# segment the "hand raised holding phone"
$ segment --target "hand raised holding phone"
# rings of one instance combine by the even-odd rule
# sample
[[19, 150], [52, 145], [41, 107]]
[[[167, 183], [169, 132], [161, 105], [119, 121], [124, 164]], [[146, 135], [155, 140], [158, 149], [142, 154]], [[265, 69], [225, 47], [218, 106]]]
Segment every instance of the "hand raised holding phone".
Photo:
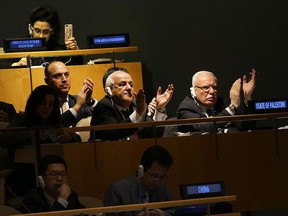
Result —
[[78, 47], [76, 39], [73, 36], [73, 24], [65, 24], [64, 27], [64, 39], [67, 49], [76, 50], [80, 48]]

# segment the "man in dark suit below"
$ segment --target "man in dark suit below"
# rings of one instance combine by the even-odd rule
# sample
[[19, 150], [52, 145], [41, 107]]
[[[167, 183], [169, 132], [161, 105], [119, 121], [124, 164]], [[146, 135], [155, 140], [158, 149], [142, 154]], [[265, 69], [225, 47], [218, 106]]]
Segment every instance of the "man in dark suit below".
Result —
[[68, 181], [67, 166], [65, 160], [60, 157], [56, 155], [47, 155], [42, 158], [39, 163], [38, 170], [38, 175], [39, 183], [40, 187], [31, 190], [29, 194], [25, 197], [24, 197], [20, 211], [23, 213], [30, 213], [43, 212], [85, 208], [85, 206], [80, 203], [76, 192], [72, 191], [69, 186]]
[[13, 105], [5, 102], [0, 102], [0, 122], [10, 122], [13, 117], [16, 113], [16, 111]]
[[[133, 176], [129, 178], [121, 180], [112, 184], [106, 193], [103, 204], [106, 206], [125, 205], [132, 204], [136, 204], [148, 202], [153, 202], [170, 201], [174, 199], [173, 197], [166, 187], [163, 180], [169, 176], [167, 174], [170, 167], [173, 163], [173, 159], [169, 152], [162, 147], [158, 145], [154, 145], [146, 149], [143, 154], [141, 159], [141, 163], [138, 169], [137, 176]], [[146, 215], [155, 216], [174, 215], [174, 209], [150, 209], [152, 210], [140, 211], [130, 211], [124, 212], [110, 213], [107, 215], [120, 216], [142, 216]]]
[[[93, 111], [93, 115], [91, 121], [91, 125], [115, 124], [120, 123], [133, 123], [147, 121], [156, 121], [165, 120], [167, 117], [165, 108], [173, 94], [174, 88], [172, 84], [169, 84], [168, 87], [162, 95], [161, 87], [159, 87], [155, 98], [153, 98], [149, 105], [147, 111], [146, 97], [143, 89], [140, 89], [136, 94], [134, 91], [132, 78], [126, 69], [122, 68], [111, 68], [103, 75], [103, 86], [106, 93], [105, 97], [99, 101]], [[90, 140], [94, 139], [94, 135], [96, 139], [109, 140], [129, 139], [136, 137], [147, 137], [149, 129], [138, 130], [136, 127], [131, 129], [124, 129], [105, 131], [96, 131], [95, 135], [92, 131], [90, 135]]]
[[83, 118], [87, 118], [88, 116], [92, 116], [92, 109], [97, 105], [97, 100], [92, 98], [93, 88], [94, 84], [92, 80], [88, 78], [84, 80], [83, 85], [78, 95], [74, 95], [68, 94], [71, 86], [71, 81], [68, 67], [64, 63], [60, 61], [52, 61], [49, 65], [45, 67], [45, 83], [54, 89], [58, 95], [60, 102], [60, 107], [62, 115], [61, 114], [62, 122], [63, 126], [67, 127], [74, 126]]
[[[243, 76], [243, 82], [239, 77], [233, 84], [230, 90], [230, 105], [219, 112], [213, 109], [217, 101], [217, 79], [215, 75], [211, 72], [207, 71], [199, 71], [193, 75], [192, 80], [191, 95], [187, 96], [180, 104], [178, 108], [177, 115], [177, 119], [198, 118], [204, 118], [216, 116], [231, 116], [237, 114], [237, 111], [240, 106], [241, 102], [241, 81], [242, 83], [242, 89], [244, 97], [244, 110], [248, 105], [248, 101], [251, 100], [253, 92], [255, 88], [256, 75], [256, 71], [253, 69], [250, 73], [251, 77], [249, 81], [246, 75]], [[198, 123], [200, 124], [182, 125], [178, 127], [180, 132], [209, 132], [213, 133], [215, 130], [214, 123]], [[223, 123], [217, 123], [216, 125], [217, 129], [225, 129], [230, 123], [225, 122]], [[245, 127], [249, 127], [253, 125], [246, 122], [240, 126]]]

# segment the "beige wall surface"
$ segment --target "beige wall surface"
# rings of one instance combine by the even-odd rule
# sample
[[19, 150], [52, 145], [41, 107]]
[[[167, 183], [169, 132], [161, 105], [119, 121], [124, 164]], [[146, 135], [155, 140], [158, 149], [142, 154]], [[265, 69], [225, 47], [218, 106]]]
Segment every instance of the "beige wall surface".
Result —
[[[36, 88], [37, 86], [45, 84], [44, 79], [44, 67], [31, 68], [31, 77], [29, 68], [23, 68], [1, 69], [0, 72], [0, 83], [1, 89], [0, 100], [13, 104], [17, 112], [24, 111], [26, 102], [31, 92], [31, 80], [32, 82], [32, 89]], [[71, 76], [72, 84], [70, 92], [72, 94], [78, 94], [85, 78], [91, 78], [94, 82], [93, 98], [94, 97], [99, 101], [105, 94], [102, 85], [102, 77], [107, 69], [113, 66], [113, 64], [98, 64], [94, 65], [69, 66]], [[119, 67], [123, 67], [127, 69], [131, 75], [134, 81], [135, 91], [143, 87], [142, 76], [142, 67], [141, 62], [130, 62], [128, 63], [117, 63], [116, 66]]]

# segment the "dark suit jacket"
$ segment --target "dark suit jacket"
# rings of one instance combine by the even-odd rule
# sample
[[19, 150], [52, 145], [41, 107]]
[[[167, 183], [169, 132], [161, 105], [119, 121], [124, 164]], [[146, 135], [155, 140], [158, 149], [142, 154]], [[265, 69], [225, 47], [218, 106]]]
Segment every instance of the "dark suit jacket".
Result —
[[[92, 112], [90, 107], [85, 103], [78, 113], [76, 119], [70, 110], [68, 110], [64, 113], [61, 116], [61, 122], [64, 127], [68, 127], [72, 126], [75, 127], [78, 122], [83, 118], [87, 118], [88, 116], [92, 116]], [[68, 105], [69, 103], [69, 108], [71, 108], [75, 105], [77, 100], [77, 96], [75, 95], [70, 95], [69, 93], [68, 97], [69, 97]]]
[[[137, 177], [133, 176], [133, 177], [128, 178], [112, 184], [109, 188], [106, 194], [103, 202], [104, 206], [110, 206], [121, 205], [136, 204], [140, 203], [139, 194], [139, 181]], [[150, 192], [149, 198], [150, 202], [154, 202], [169, 201], [174, 200], [173, 196], [170, 193], [162, 181], [154, 190]], [[112, 213], [108, 215], [121, 216], [135, 216], [140, 212], [138, 211], [131, 211], [129, 212]], [[165, 211], [167, 214], [164, 215], [173, 215], [174, 213], [174, 209], [170, 209]]]
[[0, 102], [0, 110], [1, 110], [8, 114], [9, 120], [10, 122], [11, 120], [16, 113], [16, 111], [13, 105], [8, 103], [2, 102]]
[[[177, 111], [177, 117], [178, 119], [197, 118], [206, 118], [206, 116], [202, 111], [200, 107], [196, 104], [193, 98], [190, 95], [185, 97], [185, 98], [180, 104]], [[178, 127], [178, 130], [182, 132], [193, 132], [198, 131], [209, 132], [213, 133], [215, 129], [214, 124], [215, 123], [204, 123], [200, 124], [182, 125]], [[213, 116], [230, 116], [230, 113], [225, 109], [224, 109], [219, 113], [215, 112]], [[216, 125], [216, 129], [219, 128], [224, 128], [227, 123], [217, 123]]]
[[[123, 119], [122, 115], [121, 114], [118, 109], [114, 106], [111, 99], [107, 96], [105, 96], [105, 97], [101, 99], [93, 110], [93, 115], [91, 121], [91, 125], [99, 125], [112, 124], [127, 123], [131, 123], [131, 122], [130, 118]], [[106, 131], [95, 131], [95, 135], [92, 131], [90, 134], [90, 140], [92, 140], [94, 135], [96, 139], [109, 140], [116, 140], [123, 139], [123, 138], [131, 136], [132, 134], [136, 132], [138, 137], [149, 137], [153, 136], [153, 133], [151, 129], [146, 128], [142, 129], [135, 128], [132, 128], [128, 129], [122, 129]], [[129, 108], [130, 115], [133, 112], [136, 107], [137, 106], [133, 103], [132, 103]], [[153, 121], [152, 119], [145, 114], [144, 113], [145, 118], [141, 120], [143, 121]]]
[[43, 189], [39, 187], [39, 188], [34, 189], [23, 199], [23, 203], [19, 210], [23, 213], [29, 213], [29, 211], [32, 213], [42, 212], [55, 211], [64, 210], [85, 208], [85, 206], [80, 203], [77, 195], [76, 192], [72, 191], [67, 201], [69, 202], [68, 206], [66, 208], [56, 201], [53, 206], [50, 206], [45, 196]]

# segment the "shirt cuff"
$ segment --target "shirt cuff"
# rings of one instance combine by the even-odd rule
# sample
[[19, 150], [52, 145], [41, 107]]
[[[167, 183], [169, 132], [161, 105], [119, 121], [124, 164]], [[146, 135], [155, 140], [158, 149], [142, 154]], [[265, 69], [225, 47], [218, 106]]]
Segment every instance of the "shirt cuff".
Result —
[[142, 118], [135, 110], [129, 117], [132, 123], [134, 123], [141, 122]]
[[73, 108], [69, 108], [69, 112], [70, 110], [71, 112], [75, 118], [77, 117], [77, 113]]
[[92, 98], [92, 102], [88, 103], [86, 103], [90, 108], [91, 106], [92, 111], [93, 109], [97, 104], [99, 102], [94, 98]]
[[235, 115], [235, 112], [230, 109], [228, 105], [228, 107], [226, 109], [229, 114], [233, 116]]
[[67, 208], [67, 207], [69, 203], [68, 201], [60, 197], [58, 197], [57, 201], [66, 208]]
[[155, 114], [154, 112], [153, 120], [156, 121], [163, 121], [167, 118], [167, 114], [162, 112], [159, 112], [156, 108]]

